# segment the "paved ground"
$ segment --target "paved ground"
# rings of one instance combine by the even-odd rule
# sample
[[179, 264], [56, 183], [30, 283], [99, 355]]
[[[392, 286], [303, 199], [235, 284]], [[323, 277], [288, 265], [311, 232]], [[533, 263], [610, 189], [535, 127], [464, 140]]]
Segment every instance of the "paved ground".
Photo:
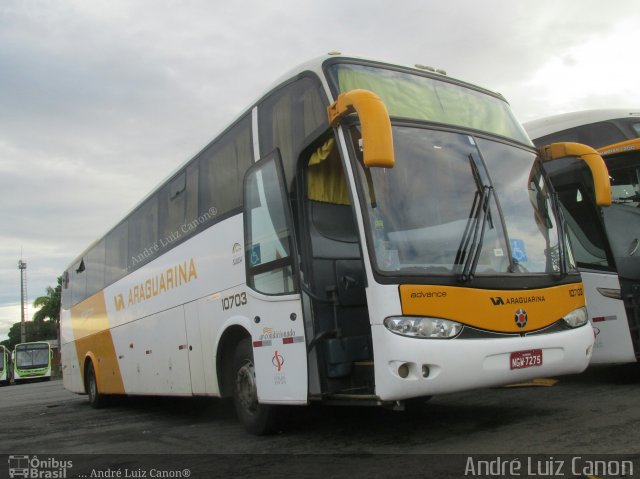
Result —
[[[85, 398], [65, 391], [60, 380], [0, 387], [0, 422], [4, 439], [0, 444], [0, 455], [37, 455], [41, 458], [73, 454], [100, 454], [109, 456], [78, 456], [75, 461], [95, 468], [111, 462], [133, 461], [132, 455], [163, 454], [165, 465], [179, 462], [201, 472], [211, 457], [218, 459], [217, 473], [239, 477], [266, 477], [256, 471], [255, 458], [260, 457], [260, 467], [278, 468], [287, 460], [298, 457], [308, 478], [318, 454], [327, 455], [322, 462], [336, 473], [316, 477], [342, 477], [340, 473], [364, 456], [375, 473], [404, 467], [404, 477], [425, 477], [419, 463], [429, 461], [428, 468], [446, 468], [441, 458], [433, 463], [433, 458], [450, 453], [457, 473], [447, 477], [463, 477], [467, 455], [487, 454], [486, 460], [508, 455], [521, 458], [535, 454], [542, 454], [543, 466], [561, 457], [568, 460], [577, 455], [598, 454], [636, 455], [632, 459], [640, 458], [640, 366], [634, 365], [592, 369], [581, 375], [564, 377], [553, 387], [501, 388], [435, 397], [416, 413], [399, 413], [376, 408], [332, 407], [317, 406], [290, 409], [282, 432], [268, 437], [249, 436], [236, 421], [230, 403], [214, 399], [126, 398], [106, 409], [93, 410]], [[567, 469], [563, 477], [587, 477], [573, 472]], [[177, 460], [175, 455], [191, 454], [190, 459]], [[0, 478], [6, 472], [0, 462]], [[634, 475], [640, 476], [639, 463]], [[151, 456], [156, 463], [160, 456]], [[361, 474], [367, 469], [356, 468]]]

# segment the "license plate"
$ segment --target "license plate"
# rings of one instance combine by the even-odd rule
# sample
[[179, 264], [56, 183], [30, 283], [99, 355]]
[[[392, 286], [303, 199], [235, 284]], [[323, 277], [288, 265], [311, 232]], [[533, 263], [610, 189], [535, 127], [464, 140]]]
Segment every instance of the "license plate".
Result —
[[543, 365], [542, 354], [542, 350], [540, 349], [531, 350], [514, 352], [510, 353], [510, 369], [520, 369], [539, 366]]

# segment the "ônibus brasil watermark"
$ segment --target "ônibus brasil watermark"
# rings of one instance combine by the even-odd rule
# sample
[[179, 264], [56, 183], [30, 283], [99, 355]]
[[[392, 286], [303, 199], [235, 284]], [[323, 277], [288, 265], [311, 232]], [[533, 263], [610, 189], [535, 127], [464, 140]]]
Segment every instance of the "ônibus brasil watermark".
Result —
[[10, 455], [8, 459], [8, 470], [10, 478], [22, 477], [25, 478], [65, 478], [69, 477], [68, 472], [73, 466], [72, 460], [62, 460], [55, 458], [48, 457], [43, 459], [37, 456], [21, 455]]
[[187, 468], [175, 469], [163, 469], [156, 467], [113, 467], [99, 468], [95, 467], [77, 468], [82, 470], [73, 470], [74, 465], [72, 460], [51, 457], [43, 458], [36, 455], [9, 455], [8, 460], [8, 470], [10, 478], [45, 479], [61, 479], [74, 477], [85, 478], [190, 478], [192, 474], [191, 469]]

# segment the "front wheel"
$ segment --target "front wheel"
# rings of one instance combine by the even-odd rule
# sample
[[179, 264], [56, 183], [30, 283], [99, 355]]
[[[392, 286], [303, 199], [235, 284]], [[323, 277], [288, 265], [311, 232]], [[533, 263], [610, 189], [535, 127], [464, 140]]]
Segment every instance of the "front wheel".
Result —
[[278, 421], [279, 410], [277, 406], [261, 404], [258, 401], [256, 380], [252, 346], [250, 338], [244, 338], [238, 345], [235, 352], [233, 367], [234, 375], [234, 381], [233, 400], [237, 415], [247, 431], [253, 434], [262, 435], [274, 432]]

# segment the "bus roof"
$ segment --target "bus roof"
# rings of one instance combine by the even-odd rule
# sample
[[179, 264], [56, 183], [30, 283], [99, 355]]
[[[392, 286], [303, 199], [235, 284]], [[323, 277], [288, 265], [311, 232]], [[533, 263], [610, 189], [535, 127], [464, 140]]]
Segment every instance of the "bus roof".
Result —
[[524, 127], [531, 138], [536, 139], [550, 134], [579, 126], [613, 119], [635, 117], [640, 118], [640, 108], [636, 109], [596, 109], [560, 114], [534, 120], [524, 123]]

